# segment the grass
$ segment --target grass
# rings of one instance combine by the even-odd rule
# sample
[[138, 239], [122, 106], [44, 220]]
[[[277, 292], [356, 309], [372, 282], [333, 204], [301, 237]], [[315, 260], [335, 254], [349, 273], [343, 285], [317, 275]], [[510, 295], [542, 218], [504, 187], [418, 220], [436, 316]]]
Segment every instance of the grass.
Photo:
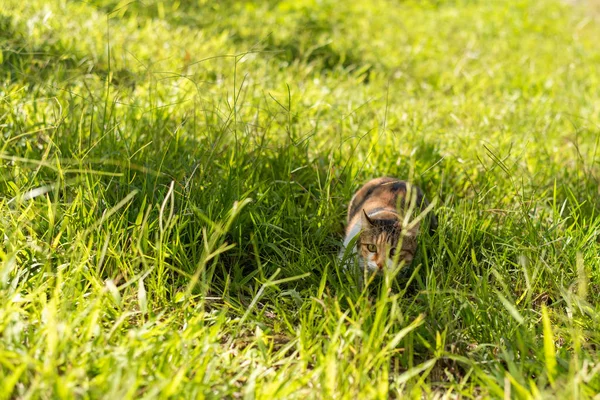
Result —
[[[600, 17], [596, 3], [549, 1], [373, 1], [339, 3], [332, 1], [138, 1], [96, 0], [85, 2], [4, 0], [0, 16], [0, 398], [432, 398], [592, 398], [600, 392], [600, 248], [599, 231]], [[346, 205], [355, 190], [368, 179], [385, 174], [412, 180], [434, 200], [440, 227], [433, 236], [423, 235], [413, 269], [402, 278], [383, 277], [358, 290], [355, 278], [342, 269], [336, 257], [342, 239]]]

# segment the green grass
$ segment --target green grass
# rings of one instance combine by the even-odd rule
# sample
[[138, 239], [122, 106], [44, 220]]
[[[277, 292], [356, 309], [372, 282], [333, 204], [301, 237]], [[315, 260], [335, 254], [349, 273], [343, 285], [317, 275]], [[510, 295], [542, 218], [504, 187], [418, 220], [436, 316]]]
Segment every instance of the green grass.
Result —
[[[284, 1], [122, 1], [4, 0], [0, 17], [0, 398], [378, 398], [421, 397], [592, 398], [600, 391], [600, 195], [600, 12], [595, 2], [531, 1]], [[412, 180], [435, 202], [440, 227], [433, 236], [423, 236], [413, 270], [402, 278], [373, 280], [362, 292], [337, 261], [348, 200], [363, 182], [384, 174]]]

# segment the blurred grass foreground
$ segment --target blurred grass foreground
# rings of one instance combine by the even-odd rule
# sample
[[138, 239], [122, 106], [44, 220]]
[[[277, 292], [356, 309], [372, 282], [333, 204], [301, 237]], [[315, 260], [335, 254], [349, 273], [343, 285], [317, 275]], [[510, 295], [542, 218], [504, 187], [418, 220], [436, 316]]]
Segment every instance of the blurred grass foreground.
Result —
[[[0, 399], [136, 398], [355, 399], [422, 398], [594, 398], [600, 391], [600, 200], [600, 7], [597, 1], [522, 0], [508, 1], [417, 1], [385, 0], [338, 2], [330, 0], [268, 1], [3, 0], [0, 9]], [[337, 260], [347, 204], [354, 191], [366, 180], [383, 174], [412, 180], [435, 201], [440, 225], [434, 236], [424, 235], [412, 269], [400, 277], [370, 280], [363, 290]]]

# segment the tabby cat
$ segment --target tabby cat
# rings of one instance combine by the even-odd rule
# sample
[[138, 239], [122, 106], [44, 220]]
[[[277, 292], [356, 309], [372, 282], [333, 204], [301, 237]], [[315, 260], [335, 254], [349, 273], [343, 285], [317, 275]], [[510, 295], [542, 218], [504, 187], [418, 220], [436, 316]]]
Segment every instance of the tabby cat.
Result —
[[[419, 217], [421, 213], [425, 214], [429, 204], [420, 189], [404, 181], [388, 177], [384, 177], [370, 180], [360, 189], [356, 193], [351, 200], [348, 209], [346, 234], [341, 255], [357, 235], [358, 237], [353, 252], [358, 254], [359, 265], [371, 271], [380, 273], [385, 269], [392, 269], [402, 261], [406, 267], [412, 262], [417, 248], [417, 239], [421, 225], [424, 220]], [[436, 229], [437, 221], [435, 215], [431, 214], [427, 216], [430, 230]]]

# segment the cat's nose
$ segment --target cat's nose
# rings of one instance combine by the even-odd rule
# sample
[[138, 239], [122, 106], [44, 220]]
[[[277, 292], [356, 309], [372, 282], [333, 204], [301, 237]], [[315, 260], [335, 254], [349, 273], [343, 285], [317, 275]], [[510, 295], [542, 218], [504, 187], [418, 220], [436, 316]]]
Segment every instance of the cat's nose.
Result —
[[377, 266], [379, 270], [382, 270], [383, 268], [383, 264], [381, 263], [377, 263]]

